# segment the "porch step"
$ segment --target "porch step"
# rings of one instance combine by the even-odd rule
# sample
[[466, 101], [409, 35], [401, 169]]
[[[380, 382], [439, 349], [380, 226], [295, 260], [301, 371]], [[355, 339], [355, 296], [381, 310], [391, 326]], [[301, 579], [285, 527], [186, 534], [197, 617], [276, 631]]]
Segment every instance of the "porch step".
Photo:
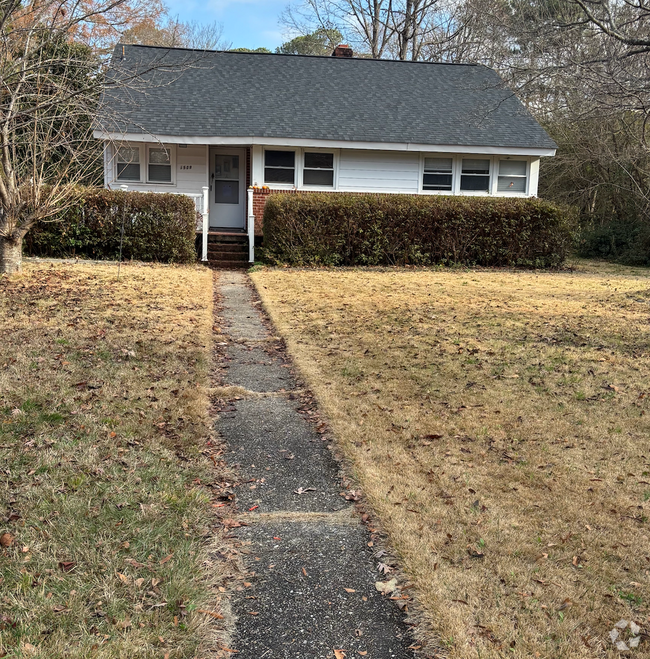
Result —
[[208, 252], [215, 252], [232, 253], [243, 254], [248, 255], [248, 243], [212, 243], [208, 242]]
[[240, 261], [209, 260], [205, 263], [209, 267], [219, 269], [242, 269], [250, 267], [251, 264], [247, 261], [246, 262]]
[[248, 244], [248, 238], [247, 234], [243, 233], [208, 232], [208, 243], [210, 244], [214, 243], [223, 244]]
[[234, 253], [225, 251], [217, 250], [208, 250], [208, 259], [211, 260], [234, 261], [232, 262], [241, 261], [247, 264], [248, 260], [248, 251], [240, 253]]

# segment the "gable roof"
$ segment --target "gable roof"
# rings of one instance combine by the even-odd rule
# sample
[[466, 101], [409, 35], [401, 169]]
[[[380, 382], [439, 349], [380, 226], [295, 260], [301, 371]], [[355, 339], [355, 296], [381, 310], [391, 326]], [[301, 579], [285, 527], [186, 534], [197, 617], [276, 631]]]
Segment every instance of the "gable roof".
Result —
[[556, 149], [553, 141], [492, 69], [480, 65], [446, 64], [365, 59], [193, 50], [127, 45], [115, 46], [108, 79], [119, 83], [105, 91], [96, 125], [98, 132], [183, 137], [253, 137], [362, 142]]

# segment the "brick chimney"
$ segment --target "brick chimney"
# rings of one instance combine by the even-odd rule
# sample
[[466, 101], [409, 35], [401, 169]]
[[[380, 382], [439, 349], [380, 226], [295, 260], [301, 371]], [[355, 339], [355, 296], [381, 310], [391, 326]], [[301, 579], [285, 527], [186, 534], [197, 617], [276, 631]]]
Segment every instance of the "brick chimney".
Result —
[[332, 57], [347, 58], [353, 58], [354, 54], [352, 49], [346, 44], [341, 44], [336, 47], [332, 53]]

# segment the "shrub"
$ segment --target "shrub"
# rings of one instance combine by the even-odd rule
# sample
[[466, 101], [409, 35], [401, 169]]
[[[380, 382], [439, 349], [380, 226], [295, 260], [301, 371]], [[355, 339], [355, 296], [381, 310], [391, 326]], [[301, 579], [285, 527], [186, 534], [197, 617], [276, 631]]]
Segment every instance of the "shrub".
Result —
[[556, 267], [562, 264], [573, 244], [573, 221], [569, 214], [556, 206], [538, 199], [432, 196], [350, 194], [346, 193], [306, 194], [272, 194], [264, 208], [264, 253], [268, 262], [298, 265], [390, 265], [474, 264], [484, 266]]
[[62, 213], [55, 221], [41, 222], [26, 235], [24, 243], [24, 253], [34, 256], [65, 257], [76, 256], [88, 258], [114, 260], [118, 258], [122, 223], [124, 218], [123, 258], [170, 263], [190, 263], [196, 260], [195, 241], [196, 213], [194, 203], [190, 198], [183, 195], [115, 191], [91, 188], [82, 191], [79, 202]]
[[578, 255], [590, 258], [601, 258], [628, 265], [650, 266], [650, 226], [642, 220], [621, 220], [615, 219], [606, 224], [587, 227], [583, 231], [578, 246]]

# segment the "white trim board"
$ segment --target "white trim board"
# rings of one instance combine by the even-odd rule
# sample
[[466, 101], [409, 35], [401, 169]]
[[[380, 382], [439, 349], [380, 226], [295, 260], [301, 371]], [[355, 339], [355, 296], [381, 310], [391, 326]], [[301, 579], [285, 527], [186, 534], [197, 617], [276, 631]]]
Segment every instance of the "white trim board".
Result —
[[107, 132], [96, 130], [92, 133], [95, 138], [119, 142], [157, 142], [169, 144], [208, 145], [267, 146], [303, 148], [342, 149], [357, 149], [391, 151], [412, 151], [432, 153], [455, 153], [491, 155], [542, 156], [554, 156], [557, 149], [520, 147], [442, 145], [407, 143], [358, 142], [339, 140], [324, 140], [288, 138], [254, 137], [247, 136], [237, 137], [216, 137], [174, 136]]

